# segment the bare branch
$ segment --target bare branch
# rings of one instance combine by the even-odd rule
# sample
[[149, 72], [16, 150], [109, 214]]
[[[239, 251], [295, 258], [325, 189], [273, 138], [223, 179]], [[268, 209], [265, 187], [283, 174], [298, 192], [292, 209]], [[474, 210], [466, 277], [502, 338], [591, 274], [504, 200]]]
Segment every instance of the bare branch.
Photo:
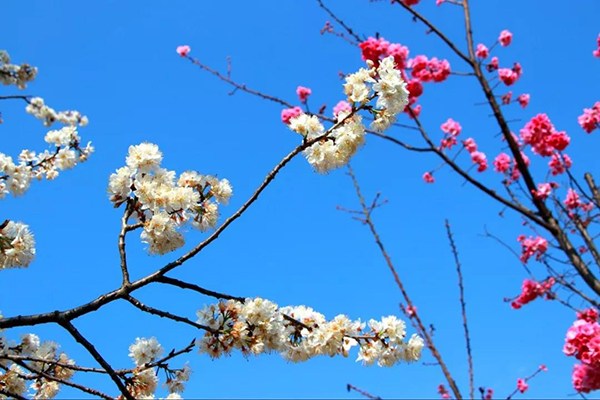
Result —
[[469, 395], [471, 399], [474, 399], [474, 373], [472, 351], [470, 341], [470, 337], [467, 320], [466, 304], [464, 294], [464, 290], [463, 279], [460, 261], [458, 257], [458, 253], [449, 222], [446, 218], [445, 223], [448, 238], [455, 263], [457, 272], [459, 289], [459, 299], [461, 307], [461, 312], [464, 331], [465, 336], [469, 374]]

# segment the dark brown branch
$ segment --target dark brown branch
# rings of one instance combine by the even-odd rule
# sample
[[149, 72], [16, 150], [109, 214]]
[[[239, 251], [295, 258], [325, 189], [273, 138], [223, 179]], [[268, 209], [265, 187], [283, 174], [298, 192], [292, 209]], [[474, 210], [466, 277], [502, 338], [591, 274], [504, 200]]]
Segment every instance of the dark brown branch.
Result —
[[455, 244], [449, 221], [446, 218], [445, 224], [447, 235], [456, 266], [459, 290], [459, 299], [461, 307], [461, 312], [464, 331], [466, 344], [468, 366], [469, 384], [469, 391], [470, 399], [474, 399], [474, 373], [472, 352], [471, 347], [469, 330], [467, 320], [466, 304], [464, 294], [464, 289], [461, 265], [458, 255], [458, 251]]
[[241, 302], [245, 302], [245, 298], [241, 297], [232, 296], [227, 294], [217, 292], [207, 289], [201, 287], [197, 285], [183, 281], [177, 279], [164, 276], [160, 276], [162, 277], [157, 278], [155, 282], [158, 283], [163, 283], [178, 287], [183, 289], [187, 289], [192, 290], [201, 294], [205, 295], [219, 299], [236, 300]]
[[127, 222], [132, 213], [132, 209], [131, 200], [128, 199], [124, 213], [121, 219], [121, 229], [118, 238], [118, 246], [120, 258], [120, 264], [122, 275], [122, 286], [126, 286], [130, 284], [130, 279], [127, 265], [126, 242], [127, 226], [128, 228]]
[[120, 391], [127, 400], [135, 400], [133, 397], [112, 367], [102, 356], [96, 349], [91, 342], [88, 341], [75, 327], [69, 320], [63, 320], [58, 323], [72, 335], [75, 340], [83, 346], [98, 363], [109, 375]]
[[472, 66], [473, 62], [472, 59], [467, 56], [445, 35], [436, 27], [428, 20], [422, 15], [416, 11], [411, 7], [406, 5], [400, 0], [394, 0], [391, 2], [401, 6], [417, 19], [427, 26], [431, 32], [432, 32], [436, 35], [445, 43], [462, 59], [468, 64]]
[[595, 202], [599, 207], [600, 205], [600, 192], [597, 187], [592, 176], [589, 172], [584, 173], [584, 178], [589, 187]]
[[204, 330], [216, 333], [213, 329], [207, 326], [202, 325], [192, 321], [187, 318], [183, 317], [161, 310], [145, 305], [135, 298], [131, 296], [127, 296], [125, 299], [134, 306], [144, 312], [155, 315], [175, 321], [184, 323], [194, 327], [200, 330]]
[[66, 380], [57, 377], [46, 373], [42, 371], [39, 371], [32, 368], [26, 363], [22, 361], [13, 361], [18, 365], [32, 373], [33, 377], [23, 377], [29, 380], [35, 379], [39, 377], [62, 384], [66, 386], [72, 387], [86, 393], [102, 398], [106, 400], [112, 400], [114, 398], [98, 390], [91, 388]]
[[[544, 223], [540, 225], [546, 228], [555, 238], [558, 241], [559, 245], [577, 271], [586, 283], [596, 294], [600, 295], [600, 282], [587, 266], [569, 239], [567, 234], [561, 229], [558, 222], [546, 205], [544, 201], [530, 194], [530, 199], [536, 207], [540, 216]], [[491, 88], [478, 63], [472, 62], [471, 64], [482, 89], [489, 104], [492, 109], [494, 116], [509, 147], [529, 193], [534, 193], [536, 190], [536, 186], [532, 176], [523, 158], [518, 144], [513, 137], [510, 129], [503, 115]], [[470, 12], [468, 0], [463, 0], [463, 6], [469, 54], [471, 59], [475, 61], [475, 53], [472, 33]]]
[[419, 119], [413, 111], [409, 109], [410, 114], [414, 120], [424, 139], [429, 145], [432, 150], [451, 168], [468, 182], [489, 196], [506, 206], [514, 210], [541, 225], [542, 226], [546, 227], [547, 225], [544, 220], [540, 219], [532, 210], [514, 203], [506, 199], [474, 178], [461, 168], [441, 150], [436, 148], [434, 144], [431, 140]]
[[0, 355], [0, 359], [4, 359], [14, 361], [28, 361], [44, 363], [54, 366], [57, 366], [66, 369], [68, 369], [79, 372], [90, 372], [97, 373], [106, 374], [105, 370], [97, 368], [84, 367], [62, 363], [57, 361], [27, 356], [6, 354]]
[[30, 100], [31, 96], [25, 95], [8, 95], [6, 96], [0, 96], [0, 100], [5, 100], [16, 99], [23, 100], [28, 103], [30, 103]]

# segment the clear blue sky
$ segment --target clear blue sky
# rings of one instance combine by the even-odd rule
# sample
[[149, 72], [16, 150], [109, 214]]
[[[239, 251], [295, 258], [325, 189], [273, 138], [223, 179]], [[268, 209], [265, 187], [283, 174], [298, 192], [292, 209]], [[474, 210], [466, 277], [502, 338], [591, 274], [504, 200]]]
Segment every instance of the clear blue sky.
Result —
[[[271, 0], [235, 2], [8, 1], [3, 3], [3, 43], [15, 62], [28, 62], [39, 67], [39, 77], [23, 94], [41, 96], [56, 110], [76, 108], [87, 115], [91, 123], [79, 133], [97, 148], [89, 162], [65, 173], [53, 182], [35, 182], [25, 197], [2, 200], [2, 217], [27, 222], [36, 235], [38, 256], [28, 270], [1, 271], [0, 308], [5, 316], [71, 308], [120, 285], [117, 237], [122, 210], [114, 210], [106, 195], [108, 176], [123, 164], [128, 146], [145, 141], [157, 143], [165, 154], [164, 166], [179, 172], [190, 169], [230, 179], [235, 191], [231, 204], [221, 210], [226, 217], [240, 206], [278, 160], [300, 142], [279, 120], [280, 106], [240, 93], [228, 95], [230, 88], [176, 56], [176, 45], [190, 44], [193, 56], [222, 71], [231, 55], [234, 80], [294, 102], [296, 85], [311, 86], [313, 109], [326, 102], [330, 108], [343, 97], [338, 71], [352, 72], [362, 65], [359, 50], [332, 36], [318, 34], [328, 16], [312, 1]], [[574, 359], [562, 355], [563, 336], [574, 315], [559, 305], [539, 300], [515, 312], [501, 299], [518, 294], [525, 272], [513, 254], [482, 234], [486, 228], [517, 249], [516, 236], [524, 232], [517, 217], [481, 195], [444, 169], [436, 174], [436, 185], [423, 184], [421, 174], [438, 166], [433, 156], [409, 153], [371, 136], [352, 163], [368, 197], [380, 191], [389, 204], [375, 213], [375, 222], [424, 319], [436, 326], [436, 340], [464, 394], [468, 393], [466, 363], [454, 266], [444, 230], [444, 218], [451, 220], [464, 269], [477, 386], [493, 387], [497, 396], [509, 395], [517, 381], [544, 363], [550, 370], [533, 381], [526, 397], [563, 397], [574, 392], [569, 379]], [[365, 320], [399, 312], [400, 295], [366, 228], [334, 208], [358, 206], [351, 183], [342, 170], [324, 176], [313, 173], [303, 158], [294, 159], [250, 210], [217, 241], [172, 275], [238, 296], [262, 296], [283, 305], [307, 304], [331, 318], [340, 313]], [[475, 41], [491, 44], [503, 28], [514, 32], [513, 45], [495, 52], [508, 67], [518, 60], [525, 70], [513, 93], [531, 92], [531, 105], [524, 111], [515, 105], [506, 111], [515, 132], [535, 113], [546, 111], [557, 128], [571, 134], [575, 174], [598, 173], [598, 135], [587, 135], [577, 126], [576, 117], [598, 100], [600, 62], [592, 57], [599, 26], [600, 3], [593, 0], [573, 2], [535, 2], [487, 0], [472, 3]], [[230, 398], [317, 397], [357, 398], [344, 390], [347, 382], [386, 398], [434, 398], [442, 376], [437, 367], [412, 364], [387, 369], [362, 367], [354, 358], [316, 359], [303, 364], [290, 364], [275, 355], [244, 360], [240, 355], [216, 361], [193, 353], [174, 362], [189, 360], [194, 373], [184, 397]], [[74, 322], [118, 369], [132, 366], [127, 348], [139, 336], [156, 336], [166, 349], [184, 347], [197, 332], [138, 312], [126, 304], [115, 304]], [[445, 85], [425, 86], [423, 120], [432, 133], [450, 116], [462, 123], [464, 137], [473, 136], [491, 161], [501, 148], [495, 126], [472, 81], [454, 75]], [[329, 0], [328, 5], [361, 35], [382, 34], [386, 39], [410, 46], [411, 54], [448, 57], [455, 71], [467, 70], [439, 42], [398, 7], [381, 2]], [[2, 152], [15, 156], [23, 147], [42, 151], [45, 127], [25, 113], [22, 102], [2, 103]], [[138, 294], [143, 301], [194, 318], [196, 310], [212, 300], [176, 290], [149, 287]], [[418, 7], [464, 48], [461, 9], [450, 5], [436, 8], [431, 0]], [[33, 331], [44, 339], [55, 340], [79, 363], [90, 364], [90, 358], [59, 327], [45, 326], [6, 333], [11, 337]], [[147, 257], [136, 235], [132, 235], [128, 246], [133, 277], [142, 277], [182, 252], [161, 257]], [[490, 170], [483, 180], [495, 186], [501, 179]], [[186, 250], [204, 236], [190, 231]], [[411, 132], [397, 131], [392, 134], [410, 141]], [[93, 376], [82, 376], [81, 381], [95, 384]], [[540, 266], [533, 266], [540, 279], [545, 277]], [[100, 386], [116, 394], [107, 381]], [[2, 94], [13, 94], [17, 90], [2, 88]]]

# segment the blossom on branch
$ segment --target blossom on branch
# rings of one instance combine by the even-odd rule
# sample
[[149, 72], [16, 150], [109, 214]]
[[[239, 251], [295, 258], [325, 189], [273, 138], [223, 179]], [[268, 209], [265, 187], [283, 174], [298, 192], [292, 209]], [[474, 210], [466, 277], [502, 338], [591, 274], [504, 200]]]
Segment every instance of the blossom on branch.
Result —
[[198, 323], [212, 328], [197, 343], [200, 352], [215, 358], [230, 354], [234, 350], [240, 350], [245, 356], [276, 352], [286, 359], [295, 362], [301, 362], [320, 355], [348, 357], [350, 348], [360, 346], [358, 359], [368, 366], [376, 362], [380, 366], [391, 366], [402, 361], [417, 361], [425, 342], [415, 334], [406, 342], [405, 323], [394, 316], [384, 317], [381, 321], [371, 320], [366, 324], [359, 321], [352, 321], [344, 315], [339, 315], [329, 321], [321, 314], [308, 307], [300, 306], [279, 308], [275, 303], [261, 298], [247, 299], [243, 302], [231, 300], [208, 306], [198, 311]]
[[110, 176], [108, 189], [110, 200], [116, 208], [127, 202], [134, 219], [138, 219], [143, 225], [141, 240], [149, 245], [148, 250], [150, 254], [165, 254], [183, 246], [185, 241], [179, 230], [188, 220], [197, 229], [204, 231], [214, 227], [218, 217], [218, 204], [226, 204], [233, 193], [229, 180], [201, 174], [194, 171], [183, 172], [175, 183], [175, 172], [161, 168], [162, 154], [156, 144], [143, 143], [136, 146], [130, 146], [126, 162], [127, 166], [120, 168]]

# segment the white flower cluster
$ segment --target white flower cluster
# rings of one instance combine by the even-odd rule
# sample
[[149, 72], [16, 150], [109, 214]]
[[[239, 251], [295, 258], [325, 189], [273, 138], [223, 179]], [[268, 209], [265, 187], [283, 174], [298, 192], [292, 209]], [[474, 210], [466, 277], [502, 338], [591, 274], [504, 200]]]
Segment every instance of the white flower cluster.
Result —
[[141, 240], [149, 245], [148, 250], [150, 254], [164, 254], [183, 246], [185, 237], [177, 230], [188, 221], [196, 228], [202, 231], [215, 227], [218, 217], [218, 204], [226, 204], [232, 194], [232, 187], [227, 179], [220, 180], [213, 176], [201, 175], [194, 171], [183, 172], [176, 181], [175, 172], [161, 168], [162, 154], [156, 144], [144, 143], [134, 146], [130, 146], [125, 165], [110, 176], [108, 190], [110, 198], [116, 208], [127, 201], [128, 207], [132, 207], [133, 215], [145, 225], [141, 235]]
[[[132, 379], [127, 388], [135, 398], [153, 398], [154, 393], [158, 385], [158, 378], [153, 367], [148, 368], [146, 364], [152, 363], [157, 360], [163, 352], [162, 347], [155, 337], [149, 339], [143, 338], [137, 338], [134, 344], [129, 347], [129, 355], [133, 360], [137, 367], [134, 371]], [[161, 365], [157, 368], [163, 368], [167, 374], [167, 380], [165, 384], [170, 394], [166, 399], [181, 399], [178, 393], [183, 392], [186, 383], [189, 379], [192, 370], [186, 365], [180, 369], [173, 370]]]
[[53, 151], [46, 150], [40, 153], [24, 149], [19, 156], [19, 164], [15, 163], [10, 156], [0, 153], [0, 199], [11, 193], [16, 196], [24, 194], [29, 187], [32, 179], [39, 179], [45, 178], [50, 180], [54, 179], [59, 175], [59, 171], [73, 168], [77, 163], [86, 161], [94, 150], [90, 142], [84, 148], [80, 147], [80, 138], [75, 127], [67, 126], [57, 130], [49, 131], [44, 138], [47, 143], [56, 146]]
[[403, 341], [406, 335], [404, 322], [393, 316], [386, 317], [380, 321], [370, 320], [366, 332], [366, 324], [359, 321], [352, 321], [344, 315], [339, 315], [329, 322], [323, 315], [308, 307], [300, 306], [279, 308], [275, 303], [259, 298], [242, 301], [231, 300], [208, 306], [198, 312], [198, 323], [210, 327], [215, 333], [207, 331], [203, 337], [196, 342], [201, 353], [206, 353], [215, 358], [231, 353], [235, 349], [240, 350], [244, 355], [278, 352], [286, 359], [295, 362], [304, 361], [319, 355], [335, 356], [340, 355], [347, 357], [350, 349], [355, 346], [360, 346], [358, 361], [362, 360], [364, 364], [373, 364], [376, 360], [379, 366], [390, 366], [401, 361], [415, 361], [419, 359], [423, 345], [423, 340], [414, 334], [408, 342]]
[[346, 165], [350, 159], [364, 142], [365, 129], [362, 123], [360, 115], [355, 114], [350, 117], [348, 112], [340, 112], [338, 115], [338, 121], [340, 124], [325, 136], [325, 129], [316, 116], [310, 116], [306, 114], [302, 114], [290, 121], [290, 129], [304, 136], [306, 140], [312, 140], [321, 136], [323, 138], [307, 148], [304, 152], [308, 162], [314, 167], [317, 172], [324, 173], [342, 166]]
[[0, 225], [0, 270], [17, 267], [27, 267], [31, 262], [35, 255], [35, 243], [34, 238], [27, 225], [20, 222], [6, 221]]
[[[361, 68], [358, 72], [347, 76], [344, 90], [349, 102], [354, 104], [353, 111], [342, 111], [337, 114], [337, 124], [327, 133], [317, 117], [303, 114], [291, 119], [289, 125], [290, 129], [300, 134], [307, 140], [321, 139], [306, 149], [304, 153], [309, 163], [319, 172], [324, 173], [347, 164], [350, 159], [364, 142], [365, 128], [362, 122], [362, 118], [356, 113], [360, 108], [368, 108], [375, 117], [370, 127], [378, 131], [383, 131], [394, 123], [398, 114], [403, 111], [408, 103], [408, 90], [399, 70], [394, 68], [394, 60], [391, 56], [382, 60], [378, 68], [371, 67], [370, 69]], [[377, 99], [375, 107], [366, 107], [375, 96]]]
[[20, 89], [25, 89], [27, 83], [34, 80], [37, 74], [38, 69], [27, 64], [17, 65], [11, 64], [10, 55], [4, 50], [0, 50], [0, 82], [4, 85], [15, 85]]
[[35, 97], [30, 99], [26, 108], [26, 112], [43, 121], [45, 126], [50, 126], [57, 121], [63, 124], [73, 126], [78, 125], [82, 127], [86, 126], [89, 122], [87, 117], [83, 115], [78, 111], [72, 110], [58, 112], [44, 103], [44, 99], [40, 97]]
[[[37, 399], [46, 399], [55, 398], [60, 388], [59, 382], [43, 376], [39, 373], [64, 381], [70, 380], [75, 371], [69, 367], [76, 363], [64, 353], [58, 353], [59, 344], [49, 341], [41, 343], [39, 337], [33, 334], [28, 334], [23, 336], [20, 343], [9, 345], [4, 338], [0, 336], [0, 366], [4, 370], [0, 375], [0, 387], [6, 392], [16, 395], [23, 396], [27, 389], [27, 380], [33, 381], [29, 386], [33, 392], [33, 397]], [[18, 365], [6, 357], [17, 356], [30, 358], [30, 360], [23, 360], [24, 366]], [[0, 398], [5, 398], [1, 394]]]

